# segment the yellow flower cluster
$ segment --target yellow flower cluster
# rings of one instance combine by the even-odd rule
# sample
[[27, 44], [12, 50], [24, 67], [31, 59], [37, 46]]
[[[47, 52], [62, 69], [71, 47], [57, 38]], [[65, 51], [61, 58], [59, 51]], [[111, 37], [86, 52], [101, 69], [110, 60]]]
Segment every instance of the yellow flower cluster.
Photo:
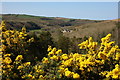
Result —
[[107, 73], [106, 77], [110, 77], [110, 76], [115, 79], [120, 79], [120, 65], [116, 64], [115, 67], [115, 69], [111, 70], [113, 71], [107, 72]]
[[[69, 79], [87, 79], [96, 79], [96, 78], [100, 77], [100, 79], [104, 79], [105, 77], [110, 79], [111, 78], [116, 79], [120, 79], [119, 76], [120, 69], [118, 68], [120, 57], [120, 50], [117, 45], [112, 45], [116, 42], [112, 41], [110, 41], [110, 38], [111, 34], [108, 34], [107, 36], [101, 39], [102, 41], [101, 45], [98, 45], [98, 43], [93, 41], [92, 37], [91, 37], [87, 40], [79, 45], [80, 49], [84, 49], [88, 52], [86, 54], [72, 53], [66, 54], [62, 53], [62, 50], [60, 49], [53, 48], [50, 46], [48, 46], [48, 57], [44, 57], [42, 60], [42, 62], [39, 66], [41, 67], [39, 68], [38, 69], [38, 65], [34, 67], [36, 72], [39, 73], [39, 79], [43, 80], [48, 79], [58, 79], [64, 80], [68, 78]], [[60, 75], [57, 77], [58, 73]], [[50, 77], [51, 75], [55, 77]], [[94, 77], [97, 76], [99, 76], [98, 77]], [[115, 68], [113, 67], [116, 66]], [[107, 69], [106, 67], [107, 65]], [[112, 65], [114, 66], [111, 66]]]
[[2, 59], [0, 56], [0, 58], [2, 62], [2, 64], [1, 62], [2, 66], [0, 66], [2, 69], [2, 74], [3, 72], [2, 76], [3, 80], [9, 80], [18, 79], [18, 76], [21, 74], [27, 73], [25, 72], [28, 71], [27, 68], [30, 69], [28, 68], [31, 64], [31, 62], [24, 62], [24, 63], [22, 62], [23, 58], [23, 55], [21, 55], [25, 53], [24, 50], [22, 52], [21, 50], [24, 49], [24, 46], [27, 45], [27, 42], [25, 42], [27, 35], [25, 26], [24, 28], [23, 26], [22, 31], [12, 30], [7, 30], [6, 27], [5, 23], [3, 20], [0, 27], [1, 32], [0, 37], [0, 39], [2, 43], [0, 46], [0, 55], [2, 55]]
[[[34, 41], [34, 38], [32, 38], [27, 41], [25, 41], [27, 35], [25, 26], [24, 28], [23, 26], [21, 33], [20, 31], [12, 30], [8, 30], [4, 28], [5, 26], [4, 22], [2, 22], [2, 28], [4, 29], [2, 33], [3, 38], [2, 39], [2, 44], [3, 42], [2, 48], [0, 48], [1, 53], [3, 56], [2, 60], [3, 60], [2, 64], [4, 65], [2, 66], [3, 72], [3, 79], [6, 80], [8, 79], [9, 80], [15, 79], [22, 80], [22, 79], [27, 80], [94, 80], [98, 79], [100, 80], [107, 79], [111, 80], [112, 79], [120, 79], [120, 50], [118, 46], [117, 45], [116, 46], [114, 41], [110, 41], [111, 34], [109, 34], [105, 37], [101, 39], [101, 43], [99, 46], [98, 42], [94, 42], [92, 38], [91, 36], [88, 40], [87, 40], [79, 44], [78, 45], [80, 49], [85, 50], [85, 52], [84, 54], [76, 53], [71, 53], [67, 54], [63, 53], [61, 49], [52, 48], [51, 46], [48, 46], [48, 53], [47, 57], [43, 57], [42, 61], [41, 62], [39, 61], [33, 64], [31, 63], [33, 62], [21, 62], [25, 60], [23, 60], [24, 52], [21, 52], [19, 48], [24, 48], [26, 42], [30, 42]], [[11, 53], [12, 48], [13, 49], [17, 51], [20, 53]], [[17, 48], [16, 46], [17, 44]]]
[[72, 72], [67, 69], [66, 68], [65, 75], [67, 77], [73, 77], [75, 79], [79, 79], [80, 77], [81, 76], [77, 73]]
[[[80, 45], [80, 49], [85, 49], [87, 52], [87, 54], [72, 53], [68, 54], [63, 54], [57, 55], [56, 52], [63, 52], [59, 50], [57, 51], [56, 47], [52, 49], [50, 45], [48, 48], [48, 52], [49, 51], [47, 60], [48, 60], [50, 64], [52, 59], [53, 60], [59, 61], [57, 60], [59, 60], [60, 64], [59, 63], [59, 68], [58, 72], [60, 73], [60, 76], [65, 76], [69, 78], [71, 78], [78, 79], [76, 78], [84, 79], [84, 78], [88, 79], [88, 76], [84, 74], [86, 74], [90, 72], [94, 73], [94, 74], [98, 75], [100, 74], [105, 76], [108, 75], [107, 71], [103, 71], [105, 72], [103, 74], [102, 68], [105, 68], [107, 64], [108, 66], [109, 64], [108, 68], [113, 69], [113, 71], [109, 73], [110, 74], [108, 77], [112, 76], [112, 74], [113, 74], [116, 69], [115, 67], [115, 70], [111, 67], [111, 65], [112, 63], [119, 64], [120, 56], [120, 50], [117, 45], [112, 45], [116, 42], [112, 41], [110, 41], [111, 34], [108, 34], [107, 36], [101, 39], [102, 41], [101, 45], [99, 47], [98, 43], [93, 41], [92, 37], [91, 37], [87, 40], [78, 45], [79, 47]], [[92, 78], [92, 74], [88, 74], [91, 75], [91, 79]], [[109, 63], [106, 64], [106, 62], [107, 62]], [[114, 78], [116, 77], [111, 77]], [[119, 78], [118, 76], [117, 79]]]
[[57, 61], [61, 58], [59, 56], [62, 52], [62, 50], [61, 49], [57, 50], [56, 48], [51, 49], [53, 48], [50, 46], [49, 46], [47, 51], [50, 52], [48, 54], [49, 59], [48, 58], [43, 57], [45, 58], [43, 58], [43, 63], [49, 63], [49, 61], [50, 60], [48, 59], [53, 60]]
[[[33, 75], [30, 74], [22, 76], [23, 80], [26, 76], [27, 78], [28, 76], [29, 80], [34, 80], [35, 78]], [[26, 80], [27, 80], [27, 79], [26, 78]]]
[[1, 42], [4, 44], [0, 45], [3, 47], [1, 48], [3, 52], [4, 51], [7, 49], [15, 49], [17, 51], [18, 49], [18, 52], [20, 47], [23, 48], [25, 47], [23, 46], [25, 46], [29, 43], [34, 41], [34, 38], [31, 38], [26, 41], [25, 41], [28, 35], [26, 32], [26, 28], [24, 27], [23, 26], [22, 31], [12, 30], [8, 30], [7, 31], [6, 26], [4, 21], [2, 21], [1, 25], [2, 27], [1, 37], [2, 36]]
[[26, 39], [24, 38], [28, 35], [25, 33], [13, 30], [7, 30], [3, 32], [2, 33], [3, 38], [2, 42], [8, 44], [8, 45], [12, 45], [14, 43], [19, 43], [20, 44], [21, 39]]
[[96, 48], [98, 44], [97, 42], [93, 42], [93, 40], [91, 36], [89, 39], [85, 41], [78, 45], [79, 47], [80, 45], [80, 49], [88, 49], [93, 52], [90, 53], [94, 52], [94, 51]]

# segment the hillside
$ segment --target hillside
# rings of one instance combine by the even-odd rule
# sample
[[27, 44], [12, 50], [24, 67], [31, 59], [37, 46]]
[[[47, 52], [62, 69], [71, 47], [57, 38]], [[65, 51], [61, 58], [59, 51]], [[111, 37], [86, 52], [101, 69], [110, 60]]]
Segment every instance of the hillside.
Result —
[[62, 18], [58, 17], [48, 17], [38, 16], [24, 15], [10, 14], [4, 14], [3, 16], [2, 14], [2, 19], [6, 21], [7, 25], [11, 26], [10, 27], [10, 28], [15, 29], [19, 29], [23, 26], [25, 25], [26, 26], [28, 30], [40, 29], [42, 28], [47, 29], [52, 28], [56, 28], [68, 26], [79, 26], [84, 24], [91, 23], [99, 22], [100, 21], [93, 20], [89, 20], [75, 19], [64, 18], [60, 17]]
[[22, 28], [24, 26], [26, 27], [28, 31], [37, 31], [42, 30], [49, 31], [52, 35], [54, 39], [57, 39], [61, 32], [64, 36], [71, 38], [75, 37], [78, 38], [82, 38], [92, 36], [96, 38], [100, 38], [105, 35], [109, 33], [112, 33], [114, 38], [116, 39], [114, 40], [118, 39], [114, 37], [116, 37], [117, 33], [116, 25], [115, 25], [117, 22], [117, 20], [95, 20], [79, 19], [74, 19], [58, 17], [51, 17], [37, 16], [25, 15], [9, 14], [4, 14], [3, 16], [2, 14], [2, 19], [6, 21], [7, 27], [7, 28], [12, 29], [18, 29], [18, 30]]

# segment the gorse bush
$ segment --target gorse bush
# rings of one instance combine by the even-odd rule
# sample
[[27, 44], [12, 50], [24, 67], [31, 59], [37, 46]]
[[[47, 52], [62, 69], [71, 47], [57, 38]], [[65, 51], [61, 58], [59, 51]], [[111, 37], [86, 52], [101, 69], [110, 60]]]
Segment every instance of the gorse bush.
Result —
[[26, 32], [26, 28], [24, 27], [23, 26], [22, 31], [12, 30], [7, 30], [5, 26], [5, 24], [6, 23], [2, 22], [2, 41], [1, 39], [2, 45], [2, 50], [3, 54], [11, 54], [12, 55], [12, 59], [15, 59], [18, 54], [21, 55], [27, 55], [25, 54], [29, 55], [27, 54], [31, 55], [28, 53], [28, 48], [30, 44], [34, 41], [34, 38], [28, 38], [28, 36]]
[[5, 29], [5, 24], [3, 23], [1, 24], [2, 28], [2, 38], [1, 42], [2, 42], [1, 48], [2, 60], [2, 80], [112, 80], [110, 79], [119, 80], [120, 78], [120, 51], [119, 46], [115, 45], [115, 43], [114, 41], [110, 41], [111, 34], [109, 34], [101, 39], [101, 43], [99, 46], [98, 42], [94, 42], [91, 36], [89, 39], [79, 44], [78, 45], [80, 49], [84, 50], [85, 53], [84, 54], [74, 53], [65, 54], [61, 49], [56, 49], [54, 46], [52, 49], [52, 46], [48, 46], [48, 52], [47, 57], [42, 57], [44, 58], [40, 61], [36, 61], [35, 65], [31, 63], [33, 62], [27, 61], [25, 57], [28, 55], [30, 55], [27, 51], [29, 50], [27, 46], [29, 46], [30, 43], [34, 41], [34, 38], [27, 38], [27, 34], [25, 28], [22, 28], [22, 31], [10, 30]]
[[[26, 64], [30, 63], [28, 64], [32, 63], [30, 62], [26, 63], [27, 59], [26, 60], [27, 56], [27, 55], [31, 55], [29, 54], [28, 53], [28, 49], [27, 48], [30, 43], [33, 42], [34, 39], [32, 38], [27, 39], [27, 35], [25, 27], [22, 28], [22, 31], [11, 30], [7, 30], [5, 27], [5, 23], [3, 22], [2, 21], [1, 27], [1, 31], [2, 37], [1, 41], [2, 43], [0, 48], [2, 52], [1, 51], [2, 57], [2, 76], [3, 80], [8, 79], [21, 79], [21, 74], [20, 72], [22, 71], [19, 71], [20, 66], [23, 65], [25, 66], [23, 66], [25, 69]], [[24, 61], [23, 59], [24, 57]]]

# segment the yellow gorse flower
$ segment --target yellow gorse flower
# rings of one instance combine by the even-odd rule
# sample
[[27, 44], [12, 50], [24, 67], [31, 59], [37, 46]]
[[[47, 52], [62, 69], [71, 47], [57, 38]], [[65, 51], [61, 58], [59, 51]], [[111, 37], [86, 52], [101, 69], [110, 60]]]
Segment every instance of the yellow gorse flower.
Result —
[[50, 58], [50, 59], [58, 61], [57, 60], [60, 58], [58, 56], [54, 55], [51, 57]]
[[52, 50], [52, 47], [50, 46], [48, 46], [48, 51], [47, 49], [48, 52]]
[[28, 62], [24, 63], [24, 66], [28, 66], [32, 63], [31, 62]]
[[65, 72], [65, 76], [70, 77], [72, 74], [72, 72], [68, 70], [68, 71]]
[[21, 69], [25, 66], [18, 66], [18, 68], [16, 69]]
[[68, 59], [68, 55], [66, 54], [64, 54], [60, 57], [64, 60]]
[[22, 60], [23, 58], [23, 56], [22, 55], [18, 55], [15, 60]]
[[49, 63], [49, 62], [48, 58], [44, 57], [42, 63]]
[[116, 57], [115, 58], [116, 60], [120, 60], [120, 53], [116, 53]]
[[74, 73], [76, 74], [73, 74], [73, 78], [76, 79], [80, 78], [80, 75], [78, 73]]
[[32, 79], [36, 78], [32, 75], [30, 74], [29, 74], [26, 76]]
[[4, 57], [6, 58], [2, 61], [6, 64], [10, 64], [12, 61], [10, 57]]
[[11, 56], [11, 54], [5, 54], [4, 57]]

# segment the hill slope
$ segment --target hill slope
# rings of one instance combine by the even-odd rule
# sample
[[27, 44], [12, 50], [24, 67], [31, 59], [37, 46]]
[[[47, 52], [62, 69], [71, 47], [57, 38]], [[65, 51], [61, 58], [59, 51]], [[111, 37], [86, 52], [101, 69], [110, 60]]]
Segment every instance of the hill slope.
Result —
[[[72, 38], [75, 37], [80, 38], [84, 38], [85, 36], [89, 37], [87, 36], [92, 36], [96, 38], [101, 37], [109, 33], [112, 33], [114, 38], [115, 36], [116, 37], [117, 33], [117, 29], [115, 23], [116, 25], [117, 20], [91, 20], [77, 19], [73, 19], [58, 17], [48, 17], [38, 16], [24, 15], [8, 14], [4, 14], [3, 16], [2, 14], [2, 19], [6, 21], [7, 27], [7, 28], [12, 29], [21, 29], [21, 27], [26, 26], [27, 30], [30, 31], [37, 31], [41, 30], [50, 31], [53, 37], [53, 38], [57, 39], [60, 34], [58, 33], [61, 32], [64, 36]], [[118, 38], [115, 38], [116, 39]]]
[[56, 27], [54, 28], [69, 26], [77, 26], [89, 23], [93, 23], [98, 22], [100, 21], [93, 20], [89, 20], [75, 19], [64, 18], [56, 17], [46, 17], [38, 16], [24, 15], [10, 14], [4, 14], [3, 16], [2, 14], [2, 19], [6, 21], [7, 22], [7, 26], [8, 25], [12, 28], [18, 29], [25, 25], [28, 29], [29, 30], [31, 30], [44, 28], [48, 29], [46, 28], [50, 29], [48, 28], [52, 28]]

